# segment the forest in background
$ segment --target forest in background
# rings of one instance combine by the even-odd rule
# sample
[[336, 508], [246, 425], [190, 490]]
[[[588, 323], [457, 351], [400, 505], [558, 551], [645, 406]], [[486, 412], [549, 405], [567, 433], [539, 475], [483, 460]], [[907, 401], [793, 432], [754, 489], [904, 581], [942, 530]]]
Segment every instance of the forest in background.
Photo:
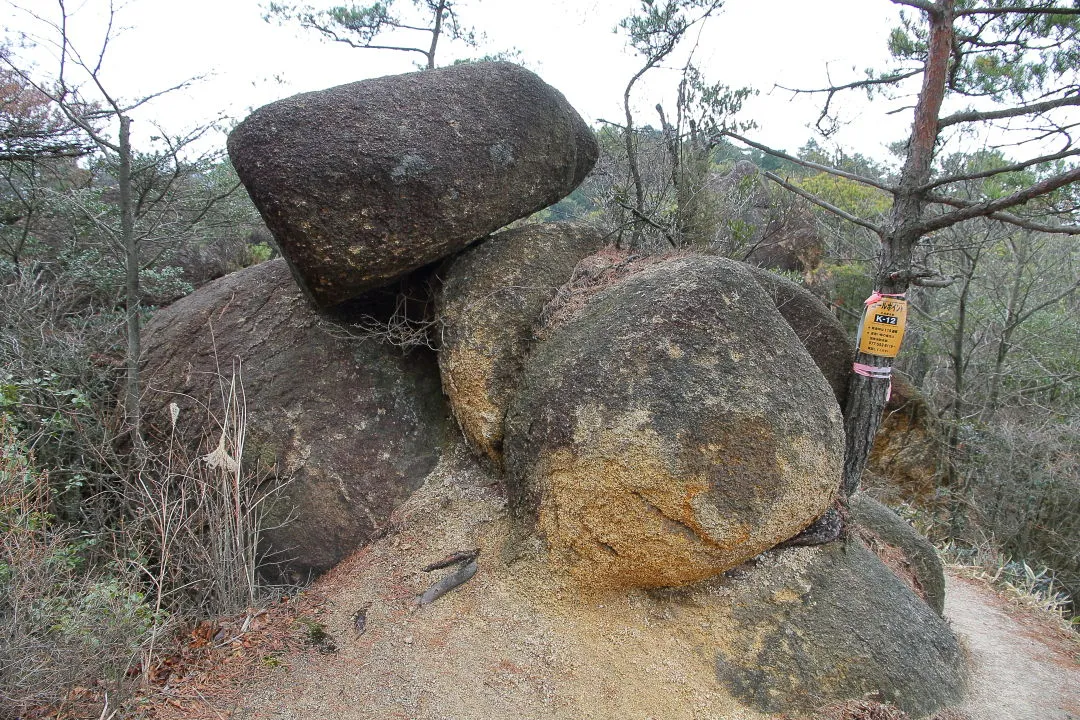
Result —
[[[99, 685], [118, 699], [150, 673], [173, 631], [201, 618], [241, 612], [274, 596], [255, 571], [261, 496], [244, 469], [217, 465], [173, 452], [151, 453], [141, 438], [138, 366], [140, 327], [159, 308], [217, 277], [274, 256], [274, 244], [220, 148], [205, 150], [210, 124], [180, 138], [132, 126], [125, 117], [155, 97], [126, 98], [97, 71], [107, 46], [69, 49], [61, 23], [36, 30], [59, 38], [68, 66], [46, 71], [23, 63], [17, 34], [0, 51], [0, 613], [0, 707], [24, 708], [62, 702], [72, 687]], [[1080, 252], [1075, 235], [1077, 200], [1072, 124], [1051, 112], [1077, 104], [1079, 9], [1034, 1], [933, 3], [911, 0], [905, 26], [894, 32], [893, 53], [900, 66], [931, 67], [932, 9], [945, 5], [972, 55], [952, 57], [948, 91], [997, 103], [961, 122], [979, 126], [1022, 117], [1032, 146], [951, 150], [934, 135], [918, 212], [920, 235], [909, 247], [904, 283], [913, 314], [897, 368], [922, 393], [939, 446], [933, 495], [908, 499], [904, 511], [953, 556], [991, 564], [1003, 576], [1073, 610], [1067, 598], [1080, 592], [1080, 353]], [[595, 127], [602, 154], [595, 170], [575, 193], [528, 221], [581, 221], [604, 228], [620, 247], [640, 255], [690, 249], [773, 265], [826, 301], [854, 336], [865, 298], [881, 287], [882, 253], [900, 205], [913, 200], [905, 179], [916, 137], [897, 144], [895, 157], [876, 159], [829, 150], [814, 141], [789, 154], [753, 143], [754, 121], [739, 112], [751, 89], [729, 89], [683, 58], [675, 105], [641, 113], [630, 100], [641, 77], [662, 65], [722, 8], [720, 1], [645, 2], [619, 26], [642, 71], [626, 81], [626, 114]], [[270, 4], [267, 17], [373, 50], [397, 23], [420, 23], [423, 41], [404, 48], [434, 68], [440, 41], [471, 43], [471, 30], [450, 0], [417, 0], [394, 14], [392, 4], [318, 11]], [[823, 104], [845, 89], [877, 91], [912, 78], [903, 67], [874, 72], [859, 87], [822, 89]], [[987, 13], [964, 28], [956, 10]], [[232, 424], [215, 435], [232, 442], [243, 430]], [[786, 260], [768, 254], [781, 238], [788, 244]], [[965, 216], [949, 225], [939, 219], [955, 211]]]

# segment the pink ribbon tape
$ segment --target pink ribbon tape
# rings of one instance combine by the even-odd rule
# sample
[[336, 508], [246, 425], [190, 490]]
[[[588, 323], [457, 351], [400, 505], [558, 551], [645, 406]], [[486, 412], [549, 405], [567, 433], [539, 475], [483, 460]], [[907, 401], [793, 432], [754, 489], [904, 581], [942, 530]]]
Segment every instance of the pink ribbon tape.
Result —
[[892, 384], [891, 380], [893, 367], [883, 367], [867, 365], [855, 362], [853, 365], [854, 372], [862, 376], [874, 379], [885, 379], [889, 380], [889, 384], [886, 394], [886, 403], [891, 397]]

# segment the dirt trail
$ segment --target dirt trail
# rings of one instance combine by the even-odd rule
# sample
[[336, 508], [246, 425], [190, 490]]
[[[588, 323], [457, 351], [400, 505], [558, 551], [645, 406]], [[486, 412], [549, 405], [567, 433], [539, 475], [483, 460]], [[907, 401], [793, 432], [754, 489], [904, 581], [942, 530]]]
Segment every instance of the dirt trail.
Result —
[[1069, 633], [1023, 611], [1007, 612], [1008, 603], [982, 583], [960, 577], [950, 572], [947, 576], [946, 616], [971, 653], [972, 667], [972, 688], [962, 709], [974, 720], [1080, 720], [1080, 646]]

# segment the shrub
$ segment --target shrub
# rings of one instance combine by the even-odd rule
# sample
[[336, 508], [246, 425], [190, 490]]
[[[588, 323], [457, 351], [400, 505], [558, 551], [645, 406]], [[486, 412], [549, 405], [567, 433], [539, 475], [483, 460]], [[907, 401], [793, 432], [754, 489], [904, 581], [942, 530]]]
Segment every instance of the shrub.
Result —
[[49, 511], [50, 491], [47, 476], [35, 470], [31, 458], [17, 439], [8, 419], [0, 414], [0, 716], [18, 717], [31, 707], [61, 702], [73, 686], [92, 686], [104, 679], [121, 690], [130, 668], [135, 667], [160, 619], [146, 602], [136, 577], [121, 566], [94, 567], [84, 562], [83, 551], [91, 540], [60, 524]]

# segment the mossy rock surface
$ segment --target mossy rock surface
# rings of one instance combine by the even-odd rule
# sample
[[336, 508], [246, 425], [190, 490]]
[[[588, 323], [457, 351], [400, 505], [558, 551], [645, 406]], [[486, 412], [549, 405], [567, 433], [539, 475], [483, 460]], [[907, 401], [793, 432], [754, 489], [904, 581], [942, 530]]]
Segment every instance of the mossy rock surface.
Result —
[[923, 717], [961, 700], [967, 683], [963, 651], [946, 622], [915, 594], [858, 539], [849, 542], [771, 552], [731, 574], [724, 584], [732, 607], [732, 631], [716, 658], [717, 680], [743, 703], [764, 712], [801, 713], [835, 702], [871, 696], [900, 708], [914, 717]]
[[597, 229], [566, 223], [532, 224], [495, 234], [457, 256], [443, 273], [438, 312], [443, 330], [439, 358], [443, 387], [455, 416], [469, 444], [476, 451], [501, 467], [504, 417], [544, 307], [552, 300], [558, 288], [568, 280], [576, 265], [584, 257], [600, 250], [605, 236]]
[[847, 500], [852, 518], [857, 526], [870, 533], [866, 539], [869, 544], [897, 565], [894, 569], [938, 615], [944, 615], [945, 587], [944, 567], [933, 544], [887, 506], [862, 493], [857, 493]]
[[[146, 329], [144, 343], [147, 421], [155, 428], [162, 448], [174, 438], [186, 447], [190, 456], [209, 452], [218, 442], [223, 390], [228, 390], [234, 370], [247, 407], [247, 436], [242, 463], [252, 476], [287, 482], [266, 521], [262, 548], [272, 563], [266, 571], [298, 581], [322, 573], [383, 530], [392, 511], [414, 491], [437, 462], [452, 427], [440, 389], [435, 354], [421, 347], [406, 356], [400, 349], [371, 340], [350, 340], [340, 320], [319, 314], [306, 302], [283, 260], [277, 259], [228, 275], [155, 314]], [[176, 403], [179, 411], [175, 432], [171, 431], [169, 403]]]
[[650, 265], [593, 295], [577, 314], [549, 331], [527, 358], [524, 373], [506, 420], [507, 481], [511, 502], [523, 536], [540, 538], [556, 568], [565, 569], [583, 585], [594, 587], [654, 587], [689, 583], [733, 567], [799, 532], [829, 507], [837, 487], [843, 459], [843, 423], [832, 391], [792, 329], [743, 265], [716, 257], [690, 256]]

